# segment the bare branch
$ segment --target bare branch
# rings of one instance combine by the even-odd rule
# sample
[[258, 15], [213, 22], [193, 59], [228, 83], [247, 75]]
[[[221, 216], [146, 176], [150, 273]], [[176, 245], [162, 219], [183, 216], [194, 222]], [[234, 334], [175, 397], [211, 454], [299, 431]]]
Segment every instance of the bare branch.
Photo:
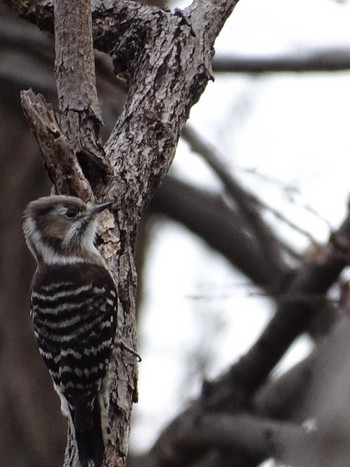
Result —
[[212, 49], [217, 36], [223, 27], [226, 20], [230, 15], [238, 2], [238, 0], [213, 0], [209, 1], [197, 0], [193, 0], [192, 4], [182, 12], [192, 26], [194, 32], [208, 49]]
[[266, 267], [263, 252], [253, 236], [249, 234], [249, 230], [241, 214], [227, 205], [222, 199], [200, 189], [192, 187], [185, 183], [172, 177], [167, 177], [161, 185], [151, 203], [151, 208], [157, 212], [162, 213], [181, 223], [202, 238], [213, 248], [222, 254], [237, 268], [254, 282], [266, 291], [271, 291], [282, 278], [281, 269], [274, 267]]
[[281, 275], [288, 269], [282, 257], [283, 247], [282, 245], [262, 218], [260, 212], [261, 202], [251, 193], [247, 189], [243, 188], [218, 158], [215, 150], [191, 127], [187, 125], [183, 132], [183, 137], [190, 145], [192, 149], [202, 156], [202, 157], [218, 176], [222, 182], [227, 192], [240, 211], [250, 227], [257, 242], [260, 246], [262, 254], [267, 265], [273, 270], [279, 271]]
[[91, 3], [84, 0], [77, 0], [73, 2], [69, 0], [56, 0], [54, 11], [55, 49], [56, 53], [55, 68], [61, 126], [69, 140], [75, 154], [79, 157], [79, 161], [88, 176], [90, 183], [94, 181], [97, 187], [96, 179], [114, 173], [105, 161], [100, 136], [100, 127], [102, 123], [101, 112], [96, 89], [95, 62], [93, 50], [92, 35]]
[[[349, 437], [350, 415], [348, 404], [348, 398], [350, 386], [349, 371], [349, 348], [350, 324], [349, 315], [344, 314], [331, 331], [319, 344], [309, 357], [286, 375], [281, 377], [279, 382], [271, 382], [260, 397], [260, 404], [263, 403], [263, 414], [275, 417], [290, 417], [296, 420], [310, 420], [317, 431], [317, 444], [310, 442], [298, 449], [293, 445], [286, 446], [288, 451], [286, 463], [294, 466], [336, 466], [347, 465], [349, 457]], [[340, 303], [340, 308], [344, 308], [344, 303]], [[271, 394], [272, 386], [276, 386]], [[266, 398], [269, 393], [270, 398]]]
[[[85, 113], [87, 118], [94, 119], [96, 125], [100, 126], [102, 122], [101, 112], [96, 90], [95, 68], [91, 30], [92, 26], [91, 11], [91, 3], [80, 0], [73, 2], [62, 0], [56, 0], [54, 9], [55, 27], [55, 50], [56, 54], [55, 69], [58, 97], [59, 109], [61, 114], [67, 114], [64, 124], [68, 128], [72, 124], [70, 112]], [[74, 133], [75, 125], [70, 131]], [[79, 136], [79, 128], [77, 137]]]
[[312, 377], [312, 368], [315, 362], [314, 354], [312, 354], [300, 362], [288, 371], [276, 379], [269, 379], [257, 393], [254, 399], [254, 406], [255, 410], [258, 415], [271, 418], [277, 420], [302, 420], [306, 418], [305, 407], [305, 399], [306, 395], [309, 390], [310, 384]]
[[[256, 343], [249, 351], [237, 364], [233, 366], [229, 373], [230, 380], [236, 380], [251, 392], [255, 392], [296, 337], [307, 328], [312, 318], [324, 308], [330, 306], [324, 294], [337, 279], [342, 270], [347, 266], [349, 260], [347, 250], [343, 253], [345, 246], [349, 246], [350, 230], [350, 217], [348, 216], [336, 233], [330, 237], [329, 243], [324, 248], [324, 255], [311, 262], [304, 264], [289, 284], [287, 289], [280, 299], [278, 310]], [[335, 236], [342, 239], [342, 249], [334, 241]]]
[[[183, 415], [176, 423], [172, 424], [171, 428], [164, 431], [161, 436], [161, 441], [156, 443], [149, 453], [141, 458], [134, 464], [146, 467], [162, 467], [166, 466], [179, 467], [190, 465], [195, 461], [200, 459], [210, 450], [222, 450], [234, 457], [238, 452], [247, 454], [258, 462], [270, 457], [282, 459], [286, 444], [297, 446], [306, 442], [306, 438], [312, 439], [313, 435], [297, 425], [289, 423], [281, 423], [247, 415], [232, 415], [221, 413], [215, 414], [201, 413], [196, 415], [189, 413]], [[134, 466], [131, 461], [130, 467]]]
[[22, 107], [30, 123], [41, 150], [45, 165], [57, 192], [61, 194], [69, 194], [77, 196], [86, 201], [92, 199], [92, 191], [79, 165], [66, 137], [59, 126], [54, 112], [51, 105], [47, 103], [41, 95], [34, 94], [32, 90], [21, 92]]
[[293, 72], [299, 73], [308, 72], [329, 72], [347, 70], [350, 68], [350, 52], [346, 49], [330, 49], [308, 51], [303, 53], [284, 55], [269, 57], [262, 57], [216, 56], [213, 63], [215, 73], [252, 73], [256, 74], [263, 73], [270, 73]]

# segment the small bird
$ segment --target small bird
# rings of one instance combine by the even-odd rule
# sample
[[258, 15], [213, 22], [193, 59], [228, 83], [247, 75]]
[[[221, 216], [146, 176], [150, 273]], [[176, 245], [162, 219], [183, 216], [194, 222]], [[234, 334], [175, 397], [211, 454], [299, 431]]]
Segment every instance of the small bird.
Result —
[[32, 280], [30, 316], [33, 322], [34, 333], [39, 345], [39, 350], [49, 370], [54, 387], [61, 399], [61, 409], [64, 415], [70, 418], [73, 425], [81, 467], [98, 467], [102, 465], [107, 437], [106, 419], [104, 399], [105, 381], [112, 350], [116, 328], [117, 312], [117, 296], [116, 287], [103, 258], [95, 246], [98, 213], [110, 207], [112, 203], [89, 205], [77, 198], [68, 196], [49, 196], [30, 202], [24, 212], [23, 230], [27, 244], [37, 263], [37, 268]]

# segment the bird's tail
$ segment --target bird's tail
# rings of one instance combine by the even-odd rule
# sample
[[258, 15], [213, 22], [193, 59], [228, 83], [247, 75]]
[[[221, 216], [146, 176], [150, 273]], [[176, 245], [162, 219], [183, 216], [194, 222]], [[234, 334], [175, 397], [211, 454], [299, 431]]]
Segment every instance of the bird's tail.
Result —
[[83, 432], [76, 431], [76, 438], [78, 450], [79, 460], [82, 467], [101, 467], [102, 465], [104, 454], [104, 446], [102, 434], [101, 427], [95, 426], [91, 430]]
[[103, 461], [105, 448], [101, 424], [101, 416], [98, 401], [94, 402], [92, 410], [89, 414], [89, 417], [84, 424], [82, 420], [82, 407], [76, 406], [74, 413], [72, 413], [73, 422], [75, 429], [75, 435], [77, 444], [79, 460], [82, 467], [101, 467]]

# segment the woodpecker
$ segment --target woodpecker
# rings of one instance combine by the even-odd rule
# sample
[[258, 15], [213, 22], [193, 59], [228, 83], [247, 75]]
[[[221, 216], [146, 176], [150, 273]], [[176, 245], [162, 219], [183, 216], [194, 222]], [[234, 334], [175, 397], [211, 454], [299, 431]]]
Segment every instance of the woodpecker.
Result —
[[37, 263], [37, 268], [32, 281], [30, 315], [33, 322], [34, 333], [39, 345], [39, 351], [45, 362], [52, 378], [54, 387], [61, 400], [61, 409], [64, 415], [70, 418], [75, 436], [81, 467], [100, 467], [102, 464], [107, 436], [104, 421], [105, 410], [104, 397], [105, 381], [116, 331], [117, 296], [116, 287], [103, 258], [95, 246], [98, 213], [110, 207], [112, 203], [89, 205], [74, 197], [66, 196], [48, 196], [30, 202], [24, 212], [23, 230], [27, 244]]

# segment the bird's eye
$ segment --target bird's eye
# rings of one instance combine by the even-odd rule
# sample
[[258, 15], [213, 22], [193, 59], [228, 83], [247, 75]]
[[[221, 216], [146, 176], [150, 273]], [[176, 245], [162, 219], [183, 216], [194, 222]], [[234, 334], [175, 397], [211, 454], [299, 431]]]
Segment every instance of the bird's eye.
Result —
[[66, 213], [65, 211], [65, 216], [70, 219], [72, 219], [76, 217], [78, 213], [78, 211], [74, 208], [67, 208]]

